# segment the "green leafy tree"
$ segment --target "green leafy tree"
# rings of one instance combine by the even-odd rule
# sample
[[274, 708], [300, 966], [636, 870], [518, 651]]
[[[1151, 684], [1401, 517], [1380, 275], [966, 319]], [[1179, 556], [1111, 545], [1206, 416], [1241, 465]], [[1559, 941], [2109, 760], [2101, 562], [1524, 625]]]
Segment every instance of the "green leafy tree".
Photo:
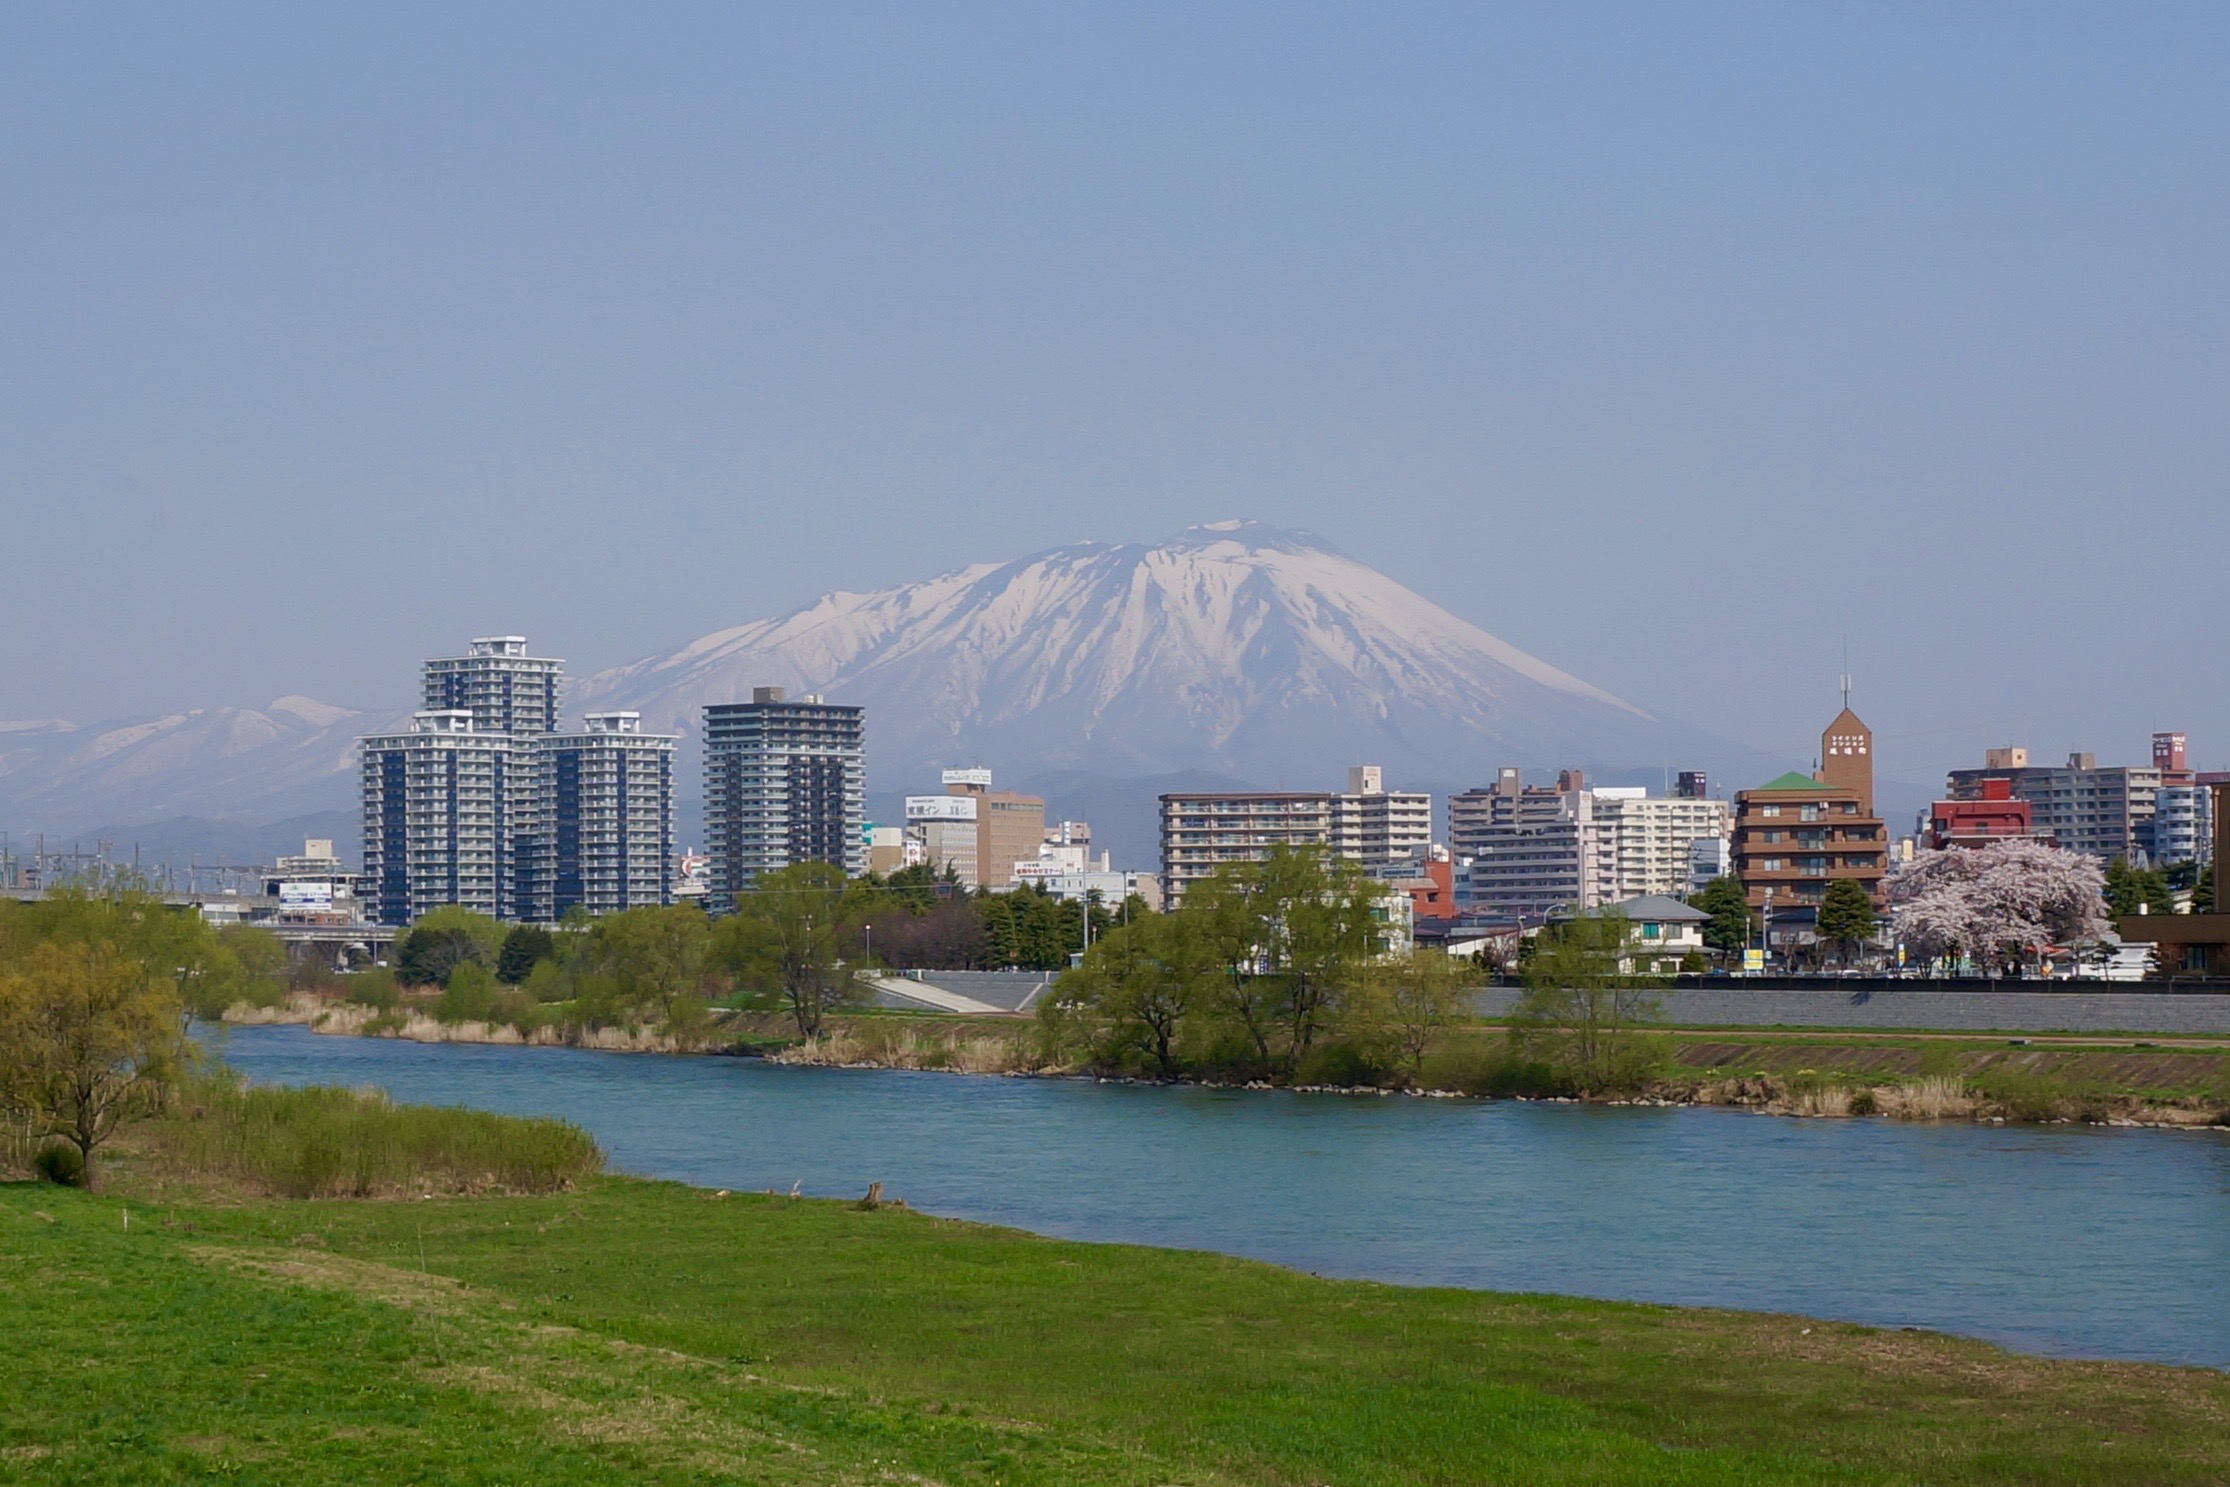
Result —
[[1098, 1019], [1104, 1031], [1100, 1060], [1119, 1067], [1133, 1055], [1149, 1059], [1159, 1078], [1175, 1079], [1181, 1070], [1176, 1049], [1188, 1020], [1217, 987], [1222, 970], [1208, 941], [1176, 916], [1147, 915], [1128, 925], [1110, 929], [1085, 956], [1080, 966], [1061, 975], [1045, 1004], [1047, 1019], [1078, 1010]]
[[346, 977], [346, 994], [349, 1001], [383, 1012], [392, 1010], [400, 1004], [400, 987], [395, 973], [387, 967], [374, 967]]
[[1365, 981], [1374, 1021], [1391, 1051], [1405, 1087], [1419, 1078], [1425, 1059], [1446, 1028], [1464, 1017], [1471, 996], [1483, 980], [1483, 971], [1474, 957], [1453, 957], [1441, 950], [1417, 949], [1407, 956], [1373, 966]]
[[2210, 864], [2201, 871], [2197, 878], [2192, 897], [2192, 913], [2216, 913], [2216, 867]]
[[438, 907], [421, 916], [396, 944], [396, 970], [403, 983], [421, 986], [446, 986], [451, 973], [458, 965], [468, 962], [491, 966], [498, 960], [507, 934], [505, 927], [491, 917], [453, 905]]
[[1820, 941], [1833, 946], [1839, 959], [1847, 963], [1859, 945], [1873, 937], [1877, 924], [1877, 916], [1870, 896], [1862, 885], [1851, 879], [1838, 879], [1829, 884], [1817, 913], [1816, 932]]
[[2123, 857], [2115, 857], [2105, 869], [2104, 894], [2109, 912], [2116, 916], [2135, 915], [2144, 897], [2140, 876]]
[[1378, 901], [1382, 889], [1353, 862], [1331, 858], [1320, 848], [1287, 849], [1273, 847], [1262, 862], [1230, 865], [1190, 889], [1177, 917], [1201, 936], [1225, 974], [1223, 993], [1227, 1010], [1238, 1020], [1265, 1070], [1289, 1077], [1340, 1011], [1366, 963], [1384, 948]]
[[2109, 911], [2118, 917], [2140, 913], [2173, 913], [2175, 909], [2174, 895], [2167, 870], [2158, 868], [2145, 870], [2136, 869], [2124, 859], [2117, 858], [2106, 868], [2104, 892]]
[[556, 953], [556, 937], [547, 929], [539, 926], [522, 924], [512, 928], [505, 937], [496, 962], [496, 978], [505, 985], [516, 986], [523, 984], [542, 961], [555, 959]]
[[498, 983], [491, 971], [477, 960], [463, 960], [452, 968], [441, 996], [436, 1005], [436, 1017], [444, 1023], [483, 1022], [491, 1020]]
[[2155, 867], [2140, 874], [2140, 890], [2149, 913], [2156, 914], [2173, 914], [2176, 910], [2175, 894], [2165, 869]]
[[828, 863], [806, 862], [761, 877], [753, 889], [737, 894], [737, 911], [720, 922], [710, 951], [714, 962], [731, 973], [740, 989], [762, 1005], [783, 1007], [792, 1017], [802, 1038], [818, 1036], [827, 1012], [857, 999], [862, 992], [857, 968], [842, 957], [850, 920], [859, 906], [841, 869]]
[[1722, 955], [1738, 953], [1754, 943], [1757, 924], [1742, 885], [1735, 878], [1723, 876], [1712, 880], [1690, 899], [1690, 905], [1712, 916], [1701, 930], [1706, 946]]
[[172, 981], [109, 943], [54, 936], [29, 948], [19, 967], [0, 975], [0, 1104], [38, 1135], [62, 1136], [75, 1147], [81, 1160], [81, 1180], [89, 1190], [96, 1184], [96, 1153], [124, 1123], [159, 1110], [188, 1055], [181, 1004]]
[[693, 905], [647, 906], [606, 915], [596, 920], [575, 952], [584, 973], [608, 978], [621, 1006], [655, 1017], [673, 1030], [699, 1023], [706, 998], [712, 930], [709, 919]]
[[1509, 1037], [1520, 1057], [1546, 1059], [1582, 1093], [1598, 1093], [1636, 1086], [1648, 1073], [1648, 1052], [1635, 1033], [1660, 1015], [1656, 992], [1662, 983], [1651, 977], [1626, 974], [1621, 968], [1629, 953], [1630, 922], [1618, 914], [1588, 914], [1545, 926], [1535, 937], [1535, 951], [1524, 967], [1524, 992], [1514, 1010]]
[[[208, 969], [218, 969], [212, 984], [227, 991], [229, 1000], [245, 1000], [260, 1007], [278, 1004], [290, 969], [287, 949], [271, 931], [252, 925], [236, 924], [215, 929], [216, 944], [225, 953]], [[222, 1007], [210, 1015], [221, 1015]]]
[[0, 958], [2, 968], [39, 943], [50, 940], [107, 945], [147, 968], [150, 976], [169, 979], [185, 1010], [212, 1019], [237, 1000], [262, 994], [265, 989], [252, 985], [233, 947], [277, 946], [265, 931], [235, 927], [221, 935], [190, 908], [170, 905], [134, 887], [98, 895], [74, 888], [55, 891], [34, 905], [0, 901]]

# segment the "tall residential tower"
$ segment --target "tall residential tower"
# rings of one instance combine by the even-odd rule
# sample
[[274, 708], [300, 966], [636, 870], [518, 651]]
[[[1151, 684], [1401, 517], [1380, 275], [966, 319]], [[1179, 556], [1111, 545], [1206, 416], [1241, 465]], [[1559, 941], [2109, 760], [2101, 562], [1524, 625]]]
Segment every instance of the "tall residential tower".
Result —
[[854, 876], [866, 871], [863, 708], [830, 704], [814, 693], [791, 702], [780, 687], [755, 687], [750, 703], [715, 704], [704, 707], [705, 789], [713, 909], [722, 910], [761, 876], [804, 861], [828, 861]]

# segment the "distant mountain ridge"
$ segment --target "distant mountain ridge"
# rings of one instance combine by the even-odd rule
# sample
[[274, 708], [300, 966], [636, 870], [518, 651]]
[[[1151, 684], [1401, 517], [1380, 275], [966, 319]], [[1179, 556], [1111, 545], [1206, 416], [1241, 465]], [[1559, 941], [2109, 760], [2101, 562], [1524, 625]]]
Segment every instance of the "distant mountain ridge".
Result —
[[407, 714], [366, 712], [290, 695], [259, 709], [229, 707], [187, 710], [155, 718], [82, 729], [63, 720], [0, 724], [0, 827], [80, 830], [94, 823], [154, 821], [185, 817], [267, 820], [344, 807], [354, 798], [353, 749], [358, 735], [389, 726]]
[[[1335, 786], [1350, 763], [1382, 763], [1391, 782], [1486, 781], [1501, 764], [1547, 769], [1569, 765], [1654, 783], [1666, 767], [1705, 767], [1734, 782], [1787, 765], [1665, 719], [1516, 648], [1307, 533], [1233, 520], [1197, 526], [1157, 544], [1076, 543], [869, 593], [832, 592], [787, 614], [734, 626], [575, 683], [563, 710], [639, 709], [650, 726], [688, 737], [679, 783], [684, 800], [698, 793], [694, 740], [705, 703], [748, 699], [754, 686], [777, 685], [867, 707], [870, 789], [880, 794], [934, 789], [939, 766], [988, 763], [1004, 782], [1117, 782], [1196, 774], [1290, 788]], [[84, 730], [58, 720], [0, 724], [0, 828], [61, 830], [188, 817], [243, 824], [354, 808], [354, 739], [407, 720], [409, 710], [363, 711], [289, 695], [258, 709], [209, 708]]]

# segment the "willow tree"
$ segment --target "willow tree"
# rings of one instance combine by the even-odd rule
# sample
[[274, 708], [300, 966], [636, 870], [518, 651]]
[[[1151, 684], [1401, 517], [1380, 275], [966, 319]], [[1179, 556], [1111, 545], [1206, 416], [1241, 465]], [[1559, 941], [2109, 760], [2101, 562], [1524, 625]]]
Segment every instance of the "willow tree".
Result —
[[1545, 1056], [1581, 1093], [1598, 1093], [1639, 1083], [1648, 1063], [1634, 1034], [1659, 1016], [1661, 979], [1629, 973], [1631, 923], [1616, 912], [1589, 912], [1542, 927], [1524, 971], [1525, 990], [1512, 1015], [1510, 1038], [1515, 1049], [1532, 1056]]
[[87, 1189], [96, 1185], [96, 1153], [124, 1123], [158, 1110], [186, 1054], [181, 1003], [173, 982], [107, 943], [58, 938], [36, 943], [0, 981], [0, 1102], [38, 1138], [61, 1137], [77, 1148]]
[[751, 889], [737, 894], [736, 912], [719, 923], [711, 948], [713, 962], [732, 973], [740, 990], [765, 1005], [780, 1006], [792, 1016], [801, 1037], [817, 1037], [828, 1012], [858, 998], [863, 988], [858, 970], [842, 953], [860, 911], [842, 869], [828, 863], [806, 862], [762, 876]]
[[1244, 1028], [1262, 1064], [1272, 1073], [1292, 1074], [1357, 989], [1365, 966], [1387, 948], [1379, 901], [1386, 890], [1353, 862], [1332, 858], [1319, 848], [1288, 849], [1272, 848], [1262, 862], [1232, 865], [1188, 889], [1177, 918], [1221, 968], [1224, 1003]]
[[1193, 933], [1178, 915], [1149, 914], [1107, 932], [1084, 957], [1080, 966], [1061, 975], [1047, 1012], [1083, 1012], [1099, 1023], [1102, 1061], [1118, 1066], [1136, 1057], [1149, 1058], [1160, 1078], [1175, 1079], [1179, 1073], [1178, 1044], [1190, 1020], [1211, 1000], [1224, 971], [1206, 936]]

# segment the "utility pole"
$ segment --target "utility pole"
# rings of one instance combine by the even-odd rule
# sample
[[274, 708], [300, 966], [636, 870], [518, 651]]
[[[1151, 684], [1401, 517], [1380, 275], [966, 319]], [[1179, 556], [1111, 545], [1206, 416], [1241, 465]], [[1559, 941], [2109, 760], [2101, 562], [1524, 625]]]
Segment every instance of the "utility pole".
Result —
[[1771, 944], [1770, 934], [1774, 889], [1772, 885], [1767, 885], [1764, 890], [1761, 920], [1761, 954], [1764, 962], [1770, 964]]

